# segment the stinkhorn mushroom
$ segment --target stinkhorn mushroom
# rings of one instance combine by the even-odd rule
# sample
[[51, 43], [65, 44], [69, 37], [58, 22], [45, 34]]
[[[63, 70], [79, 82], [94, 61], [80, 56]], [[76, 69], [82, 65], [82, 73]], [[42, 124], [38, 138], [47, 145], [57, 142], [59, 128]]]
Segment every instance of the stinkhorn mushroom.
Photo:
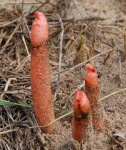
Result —
[[77, 90], [76, 93], [74, 101], [74, 115], [72, 119], [72, 135], [73, 139], [78, 141], [79, 143], [82, 142], [83, 138], [86, 137], [86, 128], [88, 127], [89, 121], [88, 113], [90, 112], [90, 104], [88, 99], [84, 92], [80, 91], [82, 90]]
[[[31, 83], [31, 89], [33, 101], [34, 109], [37, 121], [39, 126], [45, 126], [54, 120], [54, 114], [52, 96], [51, 87], [50, 72], [49, 57], [48, 38], [48, 24], [46, 19], [42, 12], [35, 12], [35, 20], [33, 21], [31, 33], [31, 43], [32, 47], [31, 56], [30, 77]], [[50, 124], [52, 125], [40, 129], [44, 132], [49, 132], [53, 130], [54, 128], [54, 124]]]
[[90, 102], [91, 106], [92, 121], [93, 123], [94, 128], [98, 130], [105, 131], [106, 127], [105, 123], [106, 121], [105, 116], [105, 112], [103, 108], [102, 104], [99, 100], [98, 97], [99, 99], [99, 93], [98, 80], [98, 76], [96, 71], [92, 65], [90, 64], [88, 64], [84, 67], [88, 70], [87, 71], [84, 77], [85, 83], [85, 93], [87, 96]]

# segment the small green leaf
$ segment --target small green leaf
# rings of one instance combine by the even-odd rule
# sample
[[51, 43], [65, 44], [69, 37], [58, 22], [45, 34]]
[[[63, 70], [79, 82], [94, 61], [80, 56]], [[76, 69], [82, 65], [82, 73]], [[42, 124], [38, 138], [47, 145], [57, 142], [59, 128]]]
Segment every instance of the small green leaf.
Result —
[[8, 107], [15, 106], [28, 107], [29, 108], [34, 107], [32, 105], [28, 105], [16, 103], [5, 100], [0, 99], [0, 105], [5, 106], [10, 106]]

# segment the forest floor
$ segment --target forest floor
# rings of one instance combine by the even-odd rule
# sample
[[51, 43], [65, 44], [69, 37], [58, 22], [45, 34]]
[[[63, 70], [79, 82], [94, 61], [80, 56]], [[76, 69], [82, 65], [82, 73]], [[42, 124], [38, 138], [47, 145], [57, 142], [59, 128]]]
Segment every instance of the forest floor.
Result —
[[[42, 11], [47, 18], [49, 25], [49, 36], [50, 34], [49, 45], [50, 49], [49, 54], [51, 73], [51, 81], [55, 113], [56, 118], [62, 117], [62, 119], [57, 119], [55, 128], [53, 132], [47, 134], [41, 133], [40, 129], [36, 127], [37, 123], [35, 117], [33, 107], [29, 108], [17, 106], [0, 106], [0, 149], [3, 150], [80, 150], [84, 149], [83, 144], [81, 145], [72, 139], [71, 128], [72, 115], [74, 95], [78, 88], [83, 89], [83, 77], [85, 73], [85, 65], [88, 61], [86, 53], [88, 49], [92, 54], [90, 58], [91, 61], [98, 73], [100, 89], [100, 98], [103, 98], [102, 103], [106, 113], [107, 125], [108, 133], [103, 133], [96, 131], [93, 132], [93, 136], [88, 138], [85, 149], [90, 150], [119, 150], [126, 149], [126, 1], [112, 0], [99, 1], [101, 0], [77, 0], [51, 1], [51, 0], [44, 3], [38, 1], [34, 1], [34, 4], [24, 2], [26, 1], [16, 3], [16, 2], [1, 3], [0, 8], [0, 98], [12, 102], [32, 105], [32, 98], [31, 93], [30, 78], [29, 74], [30, 70], [30, 55], [31, 51], [30, 36], [31, 25], [34, 18], [34, 11]], [[62, 56], [61, 62], [58, 61], [61, 54]], [[61, 64], [60, 69], [60, 75], [59, 72], [59, 64]], [[60, 76], [60, 81], [58, 80], [58, 76]], [[108, 95], [105, 99], [104, 97]]]

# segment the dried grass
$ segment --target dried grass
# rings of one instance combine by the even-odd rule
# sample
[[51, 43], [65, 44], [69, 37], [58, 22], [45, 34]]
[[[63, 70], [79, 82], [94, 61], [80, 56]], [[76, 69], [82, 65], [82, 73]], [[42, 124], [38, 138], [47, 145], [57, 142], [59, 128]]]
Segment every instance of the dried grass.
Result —
[[[119, 41], [123, 42], [123, 33], [114, 29], [114, 25], [110, 24], [110, 28], [105, 27], [106, 23], [102, 22], [106, 18], [98, 17], [93, 17], [77, 19], [70, 19], [64, 18], [60, 14], [64, 28], [64, 33], [61, 28], [61, 23], [55, 14], [57, 6], [51, 4], [48, 0], [44, 3], [40, 4], [38, 3], [36, 10], [44, 11], [49, 23], [49, 28], [50, 38], [49, 42], [50, 46], [50, 60], [51, 70], [52, 88], [54, 99], [55, 113], [57, 117], [61, 116], [72, 110], [74, 93], [78, 87], [78, 86], [83, 84], [84, 65], [91, 60], [94, 63], [99, 75], [101, 78], [101, 97], [118, 90], [125, 87], [126, 80], [125, 79], [126, 75], [124, 70], [125, 66], [124, 56], [125, 54], [121, 47], [125, 46], [122, 42], [121, 46]], [[22, 11], [22, 8], [16, 7], [13, 10], [5, 8], [1, 9], [0, 14], [0, 48], [1, 46], [0, 55], [0, 88], [1, 98], [13, 102], [24, 104], [32, 104], [30, 81], [29, 73], [30, 65], [30, 53], [31, 49], [30, 44], [30, 31], [32, 22], [34, 18], [33, 13], [35, 11], [30, 11], [26, 13]], [[57, 126], [57, 131], [55, 131], [49, 135], [41, 134], [40, 128], [34, 128], [37, 124], [34, 115], [33, 108], [25, 108], [16, 106], [12, 107], [1, 106], [0, 109], [0, 149], [38, 149], [49, 149], [48, 145], [52, 145], [51, 149], [55, 149], [56, 141], [57, 140], [60, 147], [66, 139], [68, 141], [70, 140], [67, 144], [68, 148], [71, 143], [71, 134], [67, 135], [67, 131], [70, 130], [71, 119], [70, 117], [64, 118], [64, 116]], [[104, 137], [106, 144], [110, 145], [116, 149], [120, 144], [114, 141], [116, 143], [108, 144], [109, 138], [105, 135], [101, 133], [95, 133], [91, 127], [89, 126], [87, 142], [92, 142], [88, 145], [88, 149], [93, 148], [93, 150], [97, 149], [100, 144], [104, 147], [104, 143], [100, 142], [100, 139]], [[76, 62], [75, 57], [76, 53], [79, 51], [82, 44], [90, 49], [93, 49], [93, 56], [87, 60]], [[113, 101], [107, 104], [103, 103], [106, 109], [110, 124], [113, 125], [113, 128], [109, 127], [110, 132], [115, 128], [116, 131], [120, 130], [114, 125], [115, 121], [112, 121], [114, 113], [111, 114], [108, 109], [117, 106]], [[109, 67], [118, 69], [115, 67], [121, 61], [119, 71], [110, 74], [113, 76], [108, 78]], [[81, 34], [86, 38], [86, 42], [80, 42], [81, 38]], [[59, 52], [62, 52], [62, 60], [59, 64]], [[120, 105], [120, 109], [125, 102], [124, 98], [125, 96], [120, 95], [121, 99], [123, 99], [122, 105]], [[120, 82], [116, 83], [114, 76], [117, 76]], [[116, 25], [119, 29], [125, 28], [121, 26], [117, 24]], [[126, 128], [125, 124], [121, 127], [123, 128], [122, 133]], [[121, 116], [119, 119], [122, 124], [125, 119], [124, 117], [121, 122]], [[57, 80], [60, 81], [57, 91]], [[123, 115], [123, 111], [120, 110], [120, 116]], [[125, 141], [123, 141], [122, 146], [125, 147]], [[110, 42], [113, 36], [114, 43]], [[93, 31], [97, 30], [97, 35]], [[95, 47], [93, 44], [95, 37]], [[47, 7], [52, 9], [46, 10]], [[101, 20], [101, 24], [97, 22]], [[95, 139], [100, 143], [98, 144]], [[60, 63], [60, 69], [58, 67]], [[60, 76], [58, 75], [60, 70]], [[67, 124], [63, 123], [67, 121]], [[63, 142], [61, 141], [63, 136]], [[114, 67], [111, 64], [113, 63]], [[66, 136], [65, 138], [64, 132]]]

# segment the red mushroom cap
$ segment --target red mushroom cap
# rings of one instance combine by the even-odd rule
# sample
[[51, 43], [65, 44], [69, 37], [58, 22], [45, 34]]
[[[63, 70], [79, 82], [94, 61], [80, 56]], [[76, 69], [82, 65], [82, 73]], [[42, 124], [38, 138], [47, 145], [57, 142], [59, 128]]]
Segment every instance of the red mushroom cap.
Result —
[[90, 108], [90, 103], [87, 97], [84, 92], [80, 91], [82, 90], [77, 90], [76, 93], [74, 101], [74, 113], [76, 117], [82, 117], [83, 114], [88, 112]]
[[48, 39], [48, 24], [46, 19], [43, 13], [41, 12], [35, 12], [35, 20], [33, 22], [31, 32], [31, 43], [33, 47], [37, 47], [41, 45], [44, 39], [45, 43]]
[[88, 63], [85, 67], [87, 69], [86, 73], [84, 77], [84, 81], [85, 79], [86, 84], [92, 88], [94, 88], [98, 86], [98, 76], [96, 71], [92, 65]]

